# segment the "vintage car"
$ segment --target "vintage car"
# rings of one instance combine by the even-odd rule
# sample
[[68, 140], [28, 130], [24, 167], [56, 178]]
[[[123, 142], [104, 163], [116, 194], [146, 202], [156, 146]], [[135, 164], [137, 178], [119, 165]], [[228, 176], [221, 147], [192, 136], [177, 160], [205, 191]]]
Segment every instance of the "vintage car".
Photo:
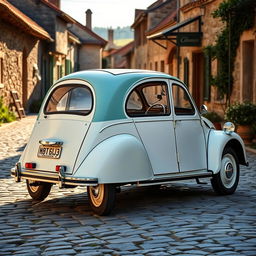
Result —
[[[30, 139], [19, 161], [11, 171], [17, 182], [25, 178], [30, 196], [36, 200], [42, 200], [47, 197], [53, 184], [58, 184], [60, 188], [82, 185], [87, 186], [89, 202], [94, 212], [100, 215], [106, 215], [110, 213], [114, 205], [116, 192], [124, 185], [131, 185], [142, 186], [167, 184], [173, 181], [191, 179], [210, 178], [213, 189], [219, 194], [231, 194], [236, 190], [239, 180], [239, 164], [247, 166], [247, 161], [243, 141], [234, 131], [234, 125], [228, 122], [224, 126], [223, 131], [216, 130], [211, 122], [202, 117], [183, 82], [176, 78], [164, 73], [144, 70], [114, 70], [92, 70], [74, 73], [64, 77], [55, 83], [49, 90], [43, 102]], [[201, 112], [206, 110], [203, 105]]]

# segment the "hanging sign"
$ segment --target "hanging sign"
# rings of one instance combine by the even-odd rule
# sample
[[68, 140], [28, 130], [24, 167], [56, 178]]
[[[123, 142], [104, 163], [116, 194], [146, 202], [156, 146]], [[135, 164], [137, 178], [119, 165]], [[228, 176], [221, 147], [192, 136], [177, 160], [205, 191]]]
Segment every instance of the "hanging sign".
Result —
[[177, 46], [201, 46], [202, 40], [202, 33], [198, 32], [184, 33], [181, 32], [177, 33]]

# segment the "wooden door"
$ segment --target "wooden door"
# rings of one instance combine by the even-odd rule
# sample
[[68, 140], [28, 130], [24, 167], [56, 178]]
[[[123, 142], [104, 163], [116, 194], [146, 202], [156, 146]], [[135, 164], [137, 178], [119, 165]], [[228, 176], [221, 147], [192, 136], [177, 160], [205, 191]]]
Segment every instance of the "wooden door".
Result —
[[201, 53], [193, 53], [192, 62], [193, 60], [193, 76], [192, 91], [192, 95], [198, 108], [200, 109], [200, 107], [203, 103], [203, 97], [204, 79], [204, 57], [203, 53], [199, 52]]

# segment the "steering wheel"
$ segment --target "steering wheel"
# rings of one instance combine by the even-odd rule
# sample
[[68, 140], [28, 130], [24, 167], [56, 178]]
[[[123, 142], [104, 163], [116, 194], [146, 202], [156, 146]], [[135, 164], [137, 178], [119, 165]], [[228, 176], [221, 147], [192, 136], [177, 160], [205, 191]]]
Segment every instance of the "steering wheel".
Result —
[[146, 114], [148, 114], [148, 111], [152, 108], [156, 106], [161, 106], [163, 109], [164, 115], [166, 112], [166, 106], [164, 104], [158, 103], [156, 103], [148, 107], [145, 113]]

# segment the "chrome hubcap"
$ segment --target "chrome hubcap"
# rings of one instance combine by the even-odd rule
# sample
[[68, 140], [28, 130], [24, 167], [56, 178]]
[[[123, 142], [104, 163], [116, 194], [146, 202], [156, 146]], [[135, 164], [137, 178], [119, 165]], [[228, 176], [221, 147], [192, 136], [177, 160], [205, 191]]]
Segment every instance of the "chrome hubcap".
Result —
[[225, 167], [225, 171], [226, 177], [227, 179], [231, 179], [234, 171], [233, 167], [231, 163], [228, 163]]
[[236, 161], [232, 154], [225, 154], [223, 158], [221, 164], [221, 169], [220, 176], [223, 184], [226, 188], [230, 188], [235, 184], [237, 176], [237, 170]]

